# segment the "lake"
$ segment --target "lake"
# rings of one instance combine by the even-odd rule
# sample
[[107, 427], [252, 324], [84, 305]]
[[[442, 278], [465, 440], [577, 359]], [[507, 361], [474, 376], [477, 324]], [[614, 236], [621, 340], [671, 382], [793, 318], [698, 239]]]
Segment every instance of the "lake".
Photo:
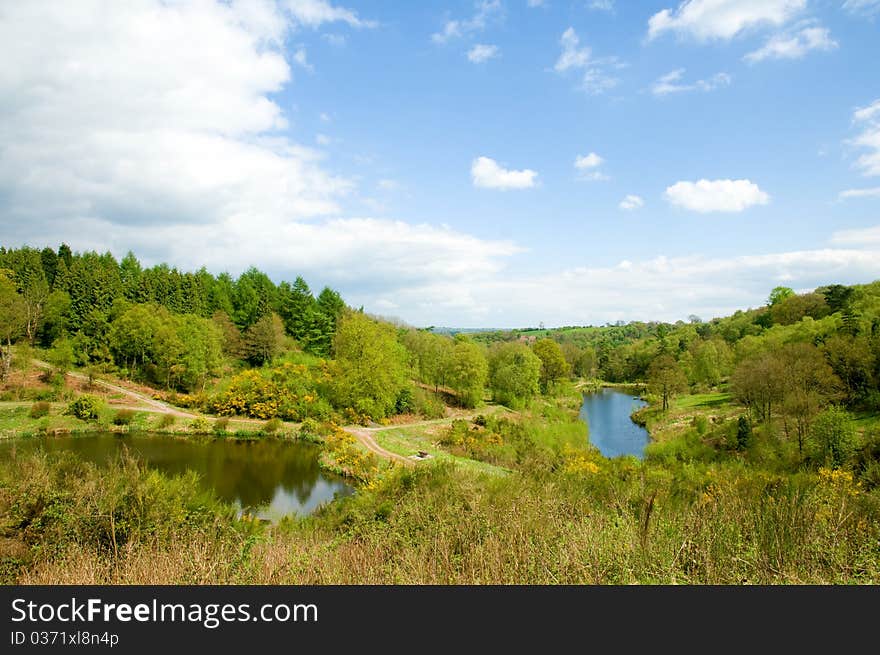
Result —
[[580, 418], [589, 425], [589, 441], [598, 448], [603, 455], [610, 458], [622, 455], [634, 455], [641, 460], [644, 448], [649, 443], [649, 434], [644, 428], [634, 423], [630, 417], [633, 410], [646, 406], [646, 402], [621, 389], [604, 388], [596, 392], [585, 394], [583, 404], [580, 410]]
[[343, 478], [324, 472], [318, 465], [319, 448], [311, 444], [270, 439], [258, 440], [217, 439], [211, 440], [193, 440], [165, 435], [97, 433], [77, 436], [50, 436], [0, 441], [0, 457], [8, 457], [13, 445], [20, 454], [42, 447], [47, 452], [69, 451], [86, 461], [102, 466], [117, 457], [124, 448], [151, 467], [169, 475], [178, 475], [190, 470], [198, 473], [203, 486], [214, 491], [218, 497], [258, 517], [275, 521], [286, 515], [307, 515], [323, 503], [333, 500], [337, 494], [346, 495], [354, 491]]

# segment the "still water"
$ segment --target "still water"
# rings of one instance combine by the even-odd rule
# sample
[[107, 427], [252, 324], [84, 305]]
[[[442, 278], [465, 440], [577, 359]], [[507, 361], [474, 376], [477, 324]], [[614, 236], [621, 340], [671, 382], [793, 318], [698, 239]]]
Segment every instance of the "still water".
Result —
[[20, 454], [42, 447], [47, 452], [69, 451], [86, 461], [102, 466], [117, 457], [124, 448], [151, 467], [170, 475], [179, 475], [189, 470], [197, 472], [203, 486], [214, 491], [219, 498], [232, 503], [256, 516], [275, 521], [286, 515], [307, 515], [323, 503], [333, 500], [336, 494], [347, 495], [353, 490], [343, 479], [321, 470], [318, 464], [319, 449], [315, 445], [269, 439], [256, 441], [225, 439], [199, 441], [177, 438], [165, 435], [96, 433], [82, 436], [47, 436], [0, 442], [0, 457], [6, 457], [14, 446]]
[[584, 401], [580, 411], [580, 418], [589, 425], [589, 441], [598, 448], [603, 455], [610, 458], [622, 455], [633, 455], [641, 459], [649, 438], [648, 431], [633, 422], [629, 416], [636, 409], [645, 406], [646, 402], [623, 390], [610, 388], [604, 388], [599, 391], [584, 395]]

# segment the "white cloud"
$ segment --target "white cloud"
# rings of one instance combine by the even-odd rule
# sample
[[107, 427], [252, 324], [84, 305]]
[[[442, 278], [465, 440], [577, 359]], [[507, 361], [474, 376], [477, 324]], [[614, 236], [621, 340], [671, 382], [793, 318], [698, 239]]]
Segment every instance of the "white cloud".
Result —
[[583, 156], [577, 156], [574, 164], [577, 169], [582, 170], [594, 169], [603, 163], [604, 159], [595, 152], [591, 152], [587, 155]]
[[854, 113], [853, 122], [862, 126], [863, 131], [856, 137], [849, 142], [853, 145], [867, 151], [858, 157], [855, 167], [860, 168], [864, 176], [880, 176], [880, 99], [877, 99], [868, 106], [857, 109]]
[[644, 201], [639, 195], [628, 194], [619, 204], [619, 208], [626, 211], [631, 211], [639, 209], [644, 206]]
[[581, 47], [579, 38], [573, 28], [569, 27], [561, 36], [560, 41], [562, 51], [554, 66], [554, 70], [558, 73], [564, 73], [570, 70], [582, 71], [582, 77], [581, 88], [590, 94], [598, 94], [616, 86], [619, 81], [609, 73], [609, 69], [623, 67], [616, 57], [610, 57], [594, 59], [590, 47], [585, 45]]
[[377, 25], [377, 21], [360, 19], [355, 11], [340, 7], [335, 7], [325, 0], [284, 0], [284, 5], [296, 22], [302, 25], [312, 28], [319, 28], [323, 23], [343, 22], [355, 28], [372, 28]]
[[463, 19], [447, 20], [440, 31], [432, 34], [431, 39], [436, 43], [442, 45], [453, 39], [469, 34], [483, 31], [491, 17], [502, 10], [501, 0], [475, 0], [475, 14], [469, 19]]
[[322, 146], [326, 146], [332, 144], [332, 139], [328, 136], [321, 133], [317, 133], [315, 139], [317, 144]]
[[867, 228], [843, 230], [834, 232], [831, 238], [831, 243], [837, 245], [858, 246], [873, 245], [875, 244], [880, 245], [880, 225]]
[[827, 28], [816, 26], [801, 28], [796, 31], [773, 35], [761, 48], [745, 55], [744, 59], [750, 63], [754, 63], [769, 59], [796, 59], [804, 57], [807, 53], [814, 50], [825, 51], [830, 51], [838, 48], [838, 43], [831, 38], [830, 32]]
[[614, 0], [593, 0], [588, 6], [589, 9], [610, 12], [614, 10]]
[[482, 156], [473, 160], [471, 170], [472, 181], [475, 187], [505, 190], [530, 188], [536, 185], [537, 172], [529, 169], [515, 170], [505, 169], [494, 160], [487, 157]]
[[475, 44], [467, 53], [467, 58], [474, 63], [483, 63], [493, 58], [500, 56], [500, 51], [497, 45]]
[[324, 112], [320, 113], [319, 118], [322, 122], [327, 123], [331, 122], [332, 118], [331, 117], [328, 113]]
[[527, 0], [527, 6], [531, 8], [541, 7], [546, 6], [546, 0]]
[[410, 320], [422, 325], [529, 326], [542, 321], [549, 326], [599, 324], [621, 320], [684, 320], [692, 313], [705, 318], [728, 315], [736, 310], [762, 306], [770, 290], [781, 283], [799, 289], [811, 289], [830, 283], [854, 284], [868, 282], [880, 277], [880, 247], [861, 243], [856, 248], [831, 247], [812, 250], [711, 258], [699, 255], [670, 257], [658, 256], [644, 260], [622, 261], [617, 265], [571, 268], [534, 275], [519, 275], [507, 270], [475, 280], [465, 291], [441, 282], [418, 289], [409, 289], [396, 293], [392, 299], [401, 306], [409, 308], [421, 301], [423, 305], [403, 313]]
[[869, 105], [865, 107], [857, 109], [854, 113], [853, 120], [856, 122], [868, 122], [878, 118], [880, 118], [880, 99], [877, 99]]
[[683, 83], [682, 79], [685, 69], [681, 68], [672, 71], [658, 78], [651, 87], [651, 92], [657, 96], [662, 96], [671, 94], [696, 90], [705, 91], [711, 91], [722, 86], [728, 86], [731, 82], [731, 78], [729, 74], [722, 72], [717, 73], [705, 80], [701, 79], [691, 83]]
[[306, 49], [303, 47], [299, 47], [295, 52], [293, 56], [293, 61], [301, 67], [309, 72], [314, 72], [314, 67], [308, 62]]
[[713, 180], [702, 179], [696, 182], [680, 181], [665, 189], [665, 195], [668, 201], [677, 206], [693, 211], [702, 213], [715, 212], [740, 212], [752, 206], [767, 204], [770, 199], [769, 195], [760, 189], [758, 185], [746, 179], [738, 180], [723, 179]]
[[876, 187], [872, 188], [852, 189], [841, 191], [838, 198], [842, 199], [869, 197], [880, 197], [880, 187]]
[[843, 8], [848, 11], [855, 14], [869, 15], [880, 12], [880, 0], [846, 0], [843, 4]]
[[653, 15], [649, 20], [648, 38], [653, 39], [667, 32], [673, 32], [681, 36], [687, 36], [700, 41], [715, 39], [728, 40], [745, 31], [759, 27], [772, 26], [778, 27], [786, 23], [806, 7], [806, 0], [683, 0], [676, 10], [665, 9]]
[[577, 156], [574, 162], [574, 166], [578, 170], [580, 178], [589, 180], [598, 181], [611, 179], [607, 175], [597, 170], [605, 160], [595, 152], [591, 152], [587, 155], [583, 156]]

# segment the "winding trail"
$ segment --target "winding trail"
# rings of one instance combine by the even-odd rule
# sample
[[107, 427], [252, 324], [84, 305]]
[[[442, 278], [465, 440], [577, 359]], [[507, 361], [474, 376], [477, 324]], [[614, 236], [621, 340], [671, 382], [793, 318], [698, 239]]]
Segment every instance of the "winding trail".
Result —
[[[471, 420], [477, 413], [431, 420], [413, 423], [374, 427], [365, 427], [357, 425], [342, 426], [342, 429], [354, 437], [366, 449], [379, 457], [408, 466], [414, 466], [419, 460], [390, 451], [379, 445], [374, 436], [377, 432], [388, 430], [450, 423], [457, 418]], [[94, 378], [93, 383], [115, 393], [121, 394], [133, 401], [136, 405], [118, 407], [191, 419], [202, 418], [214, 419], [204, 414], [185, 411], [153, 398], [140, 392], [96, 378]], [[81, 381], [88, 381], [90, 377], [81, 373], [70, 371], [66, 375]], [[43, 369], [52, 369], [51, 363], [34, 359], [32, 364]], [[257, 419], [234, 417], [235, 421], [259, 424], [265, 423]], [[287, 426], [295, 426], [299, 424], [286, 422]]]

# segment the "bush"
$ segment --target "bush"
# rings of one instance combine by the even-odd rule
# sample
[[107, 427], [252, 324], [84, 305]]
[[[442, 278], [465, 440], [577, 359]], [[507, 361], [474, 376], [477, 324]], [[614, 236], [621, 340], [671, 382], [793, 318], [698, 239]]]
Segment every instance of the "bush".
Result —
[[82, 395], [70, 403], [66, 409], [65, 413], [73, 416], [81, 420], [97, 420], [102, 406], [102, 402], [99, 398], [89, 395]]
[[128, 409], [119, 409], [113, 417], [113, 425], [126, 426], [132, 423], [136, 414], [135, 411]]
[[227, 431], [229, 423], [229, 417], [222, 417], [214, 421], [213, 432], [218, 435], [225, 435]]
[[283, 425], [282, 420], [275, 418], [269, 420], [264, 424], [262, 428], [262, 432], [266, 434], [275, 434]]
[[43, 417], [48, 415], [50, 411], [50, 403], [45, 401], [38, 401], [33, 404], [30, 411], [30, 417], [35, 419]]
[[167, 413], [162, 415], [159, 421], [159, 427], [165, 429], [163, 428], [168, 428], [175, 424], [177, 418], [172, 414]]
[[435, 393], [420, 388], [416, 388], [414, 396], [414, 411], [426, 419], [434, 419], [446, 417], [446, 407], [444, 403]]
[[737, 448], [741, 450], [746, 449], [750, 444], [752, 436], [752, 429], [749, 420], [744, 416], [740, 416], [737, 421], [736, 442]]
[[843, 408], [836, 406], [831, 406], [816, 417], [811, 430], [811, 455], [816, 462], [834, 467], [839, 467], [853, 455], [857, 446], [857, 436], [851, 417]]
[[189, 425], [189, 431], [196, 433], [202, 434], [207, 433], [211, 431], [211, 425], [209, 420], [203, 417], [197, 417], [193, 419]]

